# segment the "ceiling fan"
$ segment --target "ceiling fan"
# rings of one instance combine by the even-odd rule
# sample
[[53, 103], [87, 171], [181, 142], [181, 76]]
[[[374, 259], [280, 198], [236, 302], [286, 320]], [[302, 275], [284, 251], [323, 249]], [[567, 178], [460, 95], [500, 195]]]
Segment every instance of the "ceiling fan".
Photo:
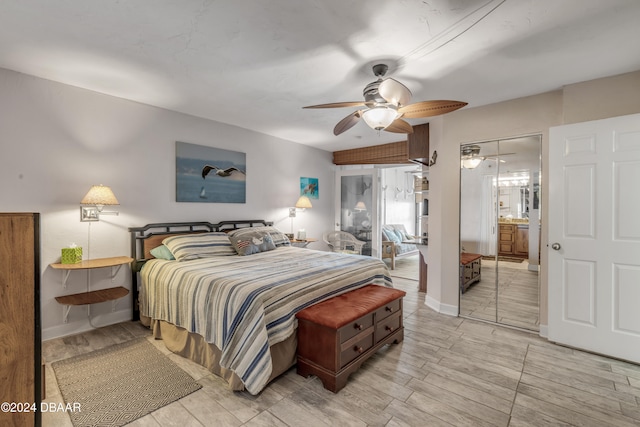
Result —
[[386, 64], [375, 64], [373, 68], [373, 74], [379, 79], [368, 84], [363, 91], [365, 101], [347, 102], [341, 102], [308, 106], [302, 108], [323, 108], [366, 107], [350, 114], [340, 121], [334, 128], [334, 135], [339, 135], [354, 126], [362, 118], [374, 130], [398, 133], [413, 133], [413, 127], [402, 118], [422, 118], [440, 115], [454, 111], [467, 105], [466, 102], [443, 100], [422, 101], [410, 104], [412, 93], [405, 85], [392, 78], [383, 78], [389, 68]]
[[512, 155], [516, 153], [507, 153], [488, 155], [480, 155], [481, 146], [477, 145], [473, 144], [474, 145], [468, 145], [461, 147], [461, 167], [468, 169], [472, 169], [476, 167], [484, 160], [493, 160], [497, 162], [505, 163], [505, 160], [500, 158], [501, 156]]

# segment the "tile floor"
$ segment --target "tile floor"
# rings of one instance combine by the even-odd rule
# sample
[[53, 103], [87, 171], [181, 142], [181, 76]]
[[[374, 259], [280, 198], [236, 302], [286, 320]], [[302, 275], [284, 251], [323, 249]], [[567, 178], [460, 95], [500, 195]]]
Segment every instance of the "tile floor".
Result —
[[[404, 302], [405, 340], [400, 344], [385, 347], [353, 374], [347, 386], [337, 394], [324, 390], [318, 378], [298, 376], [293, 368], [270, 384], [259, 396], [229, 391], [223, 382], [199, 366], [165, 351], [161, 341], [150, 340], [203, 385], [201, 390], [133, 422], [130, 426], [344, 426], [599, 426], [640, 426], [640, 366], [554, 345], [533, 334], [474, 321], [437, 314], [424, 305], [425, 295], [417, 292], [417, 281], [399, 278], [394, 283], [408, 292]], [[47, 402], [62, 402], [50, 362], [148, 334], [138, 323], [126, 322], [74, 336], [47, 341], [42, 346], [47, 362]], [[43, 415], [44, 426], [71, 426], [69, 418], [59, 413]]]
[[539, 321], [539, 283], [538, 272], [528, 270], [528, 264], [526, 260], [520, 263], [499, 261], [498, 283], [496, 289], [496, 261], [483, 259], [481, 265], [481, 281], [470, 286], [461, 297], [460, 312], [462, 316], [492, 321], [529, 330], [538, 331], [540, 326]]

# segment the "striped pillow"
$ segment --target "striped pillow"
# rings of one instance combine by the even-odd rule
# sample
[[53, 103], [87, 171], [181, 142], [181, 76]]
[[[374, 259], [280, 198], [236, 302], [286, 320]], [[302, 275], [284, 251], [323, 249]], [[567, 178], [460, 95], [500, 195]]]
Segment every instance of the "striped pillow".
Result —
[[193, 234], [169, 237], [163, 240], [163, 244], [167, 246], [171, 252], [178, 261], [183, 261], [216, 256], [224, 256], [237, 255], [226, 233], [220, 232]]
[[255, 234], [255, 232], [266, 234], [269, 234], [272, 240], [275, 247], [290, 246], [290, 241], [286, 235], [282, 232], [276, 228], [272, 226], [259, 226], [257, 227], [249, 227], [237, 229], [233, 230], [228, 233], [230, 237], [231, 236], [240, 237], [244, 234]]

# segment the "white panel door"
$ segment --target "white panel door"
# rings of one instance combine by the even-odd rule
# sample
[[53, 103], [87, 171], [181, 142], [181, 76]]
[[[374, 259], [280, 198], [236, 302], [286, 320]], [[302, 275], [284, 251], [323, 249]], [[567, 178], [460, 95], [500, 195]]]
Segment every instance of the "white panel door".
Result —
[[549, 169], [549, 278], [549, 311], [548, 334], [550, 340], [575, 347], [640, 363], [640, 114], [550, 128]]

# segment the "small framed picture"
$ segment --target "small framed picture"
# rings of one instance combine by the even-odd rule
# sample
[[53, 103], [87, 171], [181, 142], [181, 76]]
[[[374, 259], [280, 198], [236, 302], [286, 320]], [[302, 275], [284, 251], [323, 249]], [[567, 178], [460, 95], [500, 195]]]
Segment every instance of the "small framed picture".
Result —
[[319, 195], [318, 178], [300, 177], [300, 196], [305, 196], [311, 199], [318, 199]]

